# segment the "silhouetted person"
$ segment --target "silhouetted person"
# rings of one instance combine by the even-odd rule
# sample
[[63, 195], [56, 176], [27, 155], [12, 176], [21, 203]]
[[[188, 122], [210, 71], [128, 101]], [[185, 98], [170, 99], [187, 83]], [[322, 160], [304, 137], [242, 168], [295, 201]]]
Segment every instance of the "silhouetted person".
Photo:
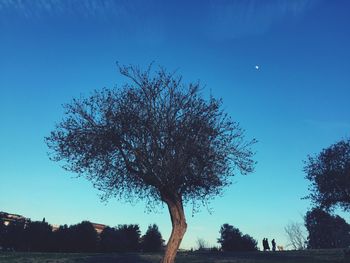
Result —
[[276, 251], [276, 243], [274, 238], [271, 242], [272, 244], [272, 251]]
[[265, 238], [263, 238], [262, 243], [263, 247], [263, 251], [265, 251]]
[[266, 251], [267, 249], [268, 243], [267, 245], [267, 240], [265, 237], [262, 242], [263, 244], [263, 251]]
[[265, 240], [266, 244], [266, 250], [270, 250], [270, 248], [269, 243], [267, 238], [265, 239], [266, 241]]

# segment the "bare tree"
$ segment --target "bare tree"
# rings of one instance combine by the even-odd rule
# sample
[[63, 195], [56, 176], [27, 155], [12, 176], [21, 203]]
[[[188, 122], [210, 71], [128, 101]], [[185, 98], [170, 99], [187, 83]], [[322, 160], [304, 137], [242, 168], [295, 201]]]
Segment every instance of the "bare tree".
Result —
[[150, 67], [145, 71], [133, 66], [120, 66], [119, 71], [130, 81], [119, 89], [104, 89], [93, 93], [90, 97], [75, 99], [65, 106], [65, 117], [56, 127], [46, 139], [47, 144], [51, 151], [51, 158], [55, 161], [64, 161], [64, 168], [86, 177], [93, 185], [104, 193], [104, 198], [116, 197], [129, 199], [133, 198], [146, 199], [151, 207], [161, 202], [165, 203], [168, 207], [172, 224], [172, 230], [163, 259], [163, 263], [174, 262], [176, 254], [187, 228], [184, 210], [184, 203], [206, 202], [217, 195], [230, 183], [229, 178], [238, 171], [243, 174], [252, 173], [255, 163], [252, 159], [253, 154], [251, 147], [255, 140], [245, 141], [244, 132], [221, 108], [222, 102], [212, 97], [207, 100], [200, 96], [200, 83], [182, 84], [182, 78], [161, 69], [154, 73]]
[[294, 222], [290, 222], [284, 229], [287, 235], [288, 241], [289, 239], [289, 244], [286, 246], [293, 246], [291, 247], [295, 250], [301, 250], [306, 248], [306, 235], [303, 224], [301, 223]]
[[209, 248], [209, 246], [207, 242], [202, 238], [198, 238], [196, 242], [197, 242], [198, 251], [199, 250], [205, 250]]

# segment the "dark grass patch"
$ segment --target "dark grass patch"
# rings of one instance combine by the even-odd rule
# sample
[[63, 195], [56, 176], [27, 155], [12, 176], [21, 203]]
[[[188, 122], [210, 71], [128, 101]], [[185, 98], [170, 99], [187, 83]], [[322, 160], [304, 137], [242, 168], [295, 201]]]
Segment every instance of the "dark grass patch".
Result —
[[[176, 263], [350, 263], [350, 256], [346, 254], [346, 251], [341, 249], [336, 249], [332, 250], [316, 250], [294, 251], [272, 252], [178, 252]], [[35, 253], [13, 252], [0, 252], [0, 262], [3, 263], [92, 263], [96, 262], [101, 263], [159, 263], [163, 254], [150, 254], [132, 253], [118, 254], [114, 253], [108, 254], [98, 253], [94, 254], [88, 253]]]

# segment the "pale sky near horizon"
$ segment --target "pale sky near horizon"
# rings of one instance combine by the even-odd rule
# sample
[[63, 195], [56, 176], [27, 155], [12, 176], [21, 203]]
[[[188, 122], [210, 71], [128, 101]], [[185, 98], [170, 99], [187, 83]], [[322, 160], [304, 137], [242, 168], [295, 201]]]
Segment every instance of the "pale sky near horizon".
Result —
[[[233, 184], [210, 203], [211, 214], [206, 207], [192, 217], [190, 205], [186, 208], [188, 229], [182, 244], [183, 248], [195, 247], [197, 238], [202, 238], [212, 245], [216, 245], [220, 226], [225, 223], [231, 224], [258, 240], [260, 248], [262, 238], [276, 239], [277, 244], [287, 245], [284, 228], [291, 221], [302, 222], [302, 217], [310, 207], [310, 201], [300, 199], [306, 195], [308, 183], [304, 178], [303, 163], [308, 154], [314, 154], [333, 143], [350, 135], [350, 47], [350, 3], [345, 0], [332, 1], [320, 0], [213, 1], [209, 0], [177, 1], [148, 0], [121, 1], [103, 0], [99, 1], [57, 0], [38, 1], [0, 0], [0, 211], [20, 214], [38, 221], [44, 217], [52, 224], [73, 224], [86, 220], [113, 226], [126, 223], [138, 223], [144, 234], [149, 224], [157, 223], [165, 239], [169, 237], [171, 224], [167, 209], [160, 207], [158, 212], [146, 213], [144, 201], [132, 204], [115, 200], [103, 204], [99, 198], [99, 192], [87, 181], [63, 170], [58, 164], [49, 160], [44, 139], [64, 115], [61, 105], [82, 94], [87, 95], [95, 89], [123, 84], [125, 80], [118, 74], [115, 62], [123, 64], [135, 64], [146, 67], [151, 61], [182, 74], [185, 82], [199, 81], [205, 85], [204, 93], [223, 98], [224, 108], [246, 131], [247, 138], [256, 138], [259, 142], [255, 145], [257, 166], [255, 172], [246, 176], [238, 175], [232, 178]], [[349, 214], [341, 214], [349, 221]]]

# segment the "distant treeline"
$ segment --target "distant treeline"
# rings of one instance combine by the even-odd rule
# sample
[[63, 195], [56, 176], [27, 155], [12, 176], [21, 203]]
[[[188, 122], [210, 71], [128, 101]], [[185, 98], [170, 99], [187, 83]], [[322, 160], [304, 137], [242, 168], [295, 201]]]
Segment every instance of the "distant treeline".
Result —
[[[0, 219], [0, 249], [7, 250], [41, 252], [141, 252], [157, 252], [162, 250], [164, 246], [164, 241], [156, 223], [149, 226], [146, 232], [142, 237], [139, 225], [128, 224], [120, 225], [116, 227], [105, 227], [99, 234], [96, 230], [93, 224], [88, 221], [83, 221], [78, 224], [69, 226], [65, 225], [61, 226], [57, 229], [53, 230], [52, 226], [45, 221], [34, 221], [14, 220], [6, 224]], [[253, 251], [257, 250], [257, 241], [249, 235], [243, 235], [239, 229], [227, 224], [223, 224], [220, 230], [220, 237], [217, 242], [222, 246], [209, 248], [203, 241], [198, 247], [198, 250], [205, 250], [210, 249], [226, 251]]]
[[106, 227], [99, 235], [96, 231], [92, 223], [86, 221], [70, 226], [64, 225], [53, 231], [52, 226], [44, 221], [22, 222], [12, 222], [7, 225], [0, 221], [0, 247], [6, 250], [45, 252], [136, 252], [140, 251], [151, 252], [156, 252], [162, 249], [164, 242], [156, 224], [149, 226], [144, 236], [142, 236], [138, 225], [120, 225], [116, 227]]
[[[5, 250], [43, 252], [157, 252], [162, 250], [164, 246], [164, 241], [160, 232], [156, 224], [150, 225], [143, 237], [138, 224], [125, 224], [114, 227], [105, 227], [99, 234], [92, 223], [85, 221], [78, 224], [68, 226], [66, 225], [61, 226], [57, 229], [53, 230], [52, 226], [45, 221], [15, 220], [5, 222], [0, 217], [0, 250]], [[294, 249], [300, 249], [345, 248], [350, 246], [350, 226], [343, 218], [328, 213], [318, 208], [314, 208], [305, 215], [305, 224], [308, 234], [307, 238], [301, 238], [303, 234], [299, 228], [291, 233], [290, 239], [302, 240], [305, 244], [301, 243], [299, 246], [295, 246]], [[258, 242], [254, 238], [247, 234], [243, 234], [238, 228], [228, 224], [223, 224], [220, 229], [217, 241], [220, 245], [219, 247], [211, 247], [202, 239], [198, 239], [198, 250], [233, 251], [254, 251], [258, 250]]]
[[[141, 252], [157, 252], [162, 250], [164, 246], [164, 241], [156, 223], [149, 226], [145, 234], [141, 236], [140, 227], [136, 224], [126, 224], [115, 227], [106, 227], [98, 234], [93, 224], [87, 221], [82, 221], [81, 223], [69, 226], [65, 225], [61, 226], [57, 229], [53, 230], [52, 226], [43, 219], [43, 221], [13, 221], [6, 225], [0, 218], [0, 247], [5, 250], [43, 252]], [[210, 249], [226, 251], [253, 251], [257, 250], [257, 241], [248, 235], [243, 235], [239, 230], [228, 224], [223, 224], [220, 230], [220, 237], [217, 242], [221, 245], [221, 248], [214, 247]], [[204, 243], [197, 248], [200, 250], [209, 249]]]

